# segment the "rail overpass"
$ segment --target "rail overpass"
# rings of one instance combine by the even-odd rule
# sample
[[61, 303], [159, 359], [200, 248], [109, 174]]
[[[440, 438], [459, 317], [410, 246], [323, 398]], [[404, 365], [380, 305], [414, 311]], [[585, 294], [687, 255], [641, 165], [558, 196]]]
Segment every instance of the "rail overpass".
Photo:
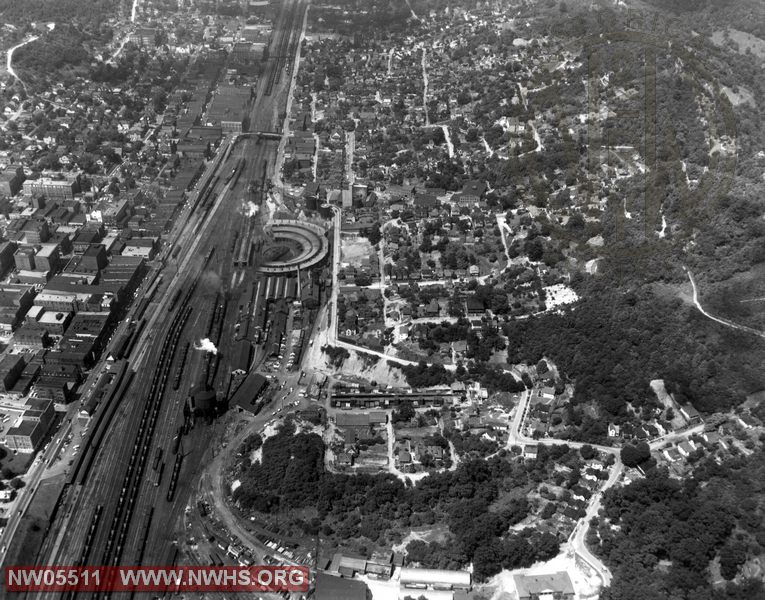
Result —
[[278, 132], [268, 131], [252, 131], [250, 132], [243, 132], [238, 134], [237, 138], [258, 138], [262, 139], [279, 141], [282, 137], [282, 134]]

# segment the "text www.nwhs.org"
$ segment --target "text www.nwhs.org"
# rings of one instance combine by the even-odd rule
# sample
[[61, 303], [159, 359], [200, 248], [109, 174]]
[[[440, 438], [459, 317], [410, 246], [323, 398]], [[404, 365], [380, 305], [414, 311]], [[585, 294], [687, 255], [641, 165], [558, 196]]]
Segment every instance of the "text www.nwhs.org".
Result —
[[130, 567], [79, 567], [50, 566], [46, 567], [5, 567], [5, 590], [9, 592], [49, 591], [54, 592], [125, 591], [148, 592], [212, 592], [216, 591], [239, 592], [304, 592], [308, 590], [309, 576], [308, 568], [300, 566], [253, 566], [249, 567], [227, 566]]

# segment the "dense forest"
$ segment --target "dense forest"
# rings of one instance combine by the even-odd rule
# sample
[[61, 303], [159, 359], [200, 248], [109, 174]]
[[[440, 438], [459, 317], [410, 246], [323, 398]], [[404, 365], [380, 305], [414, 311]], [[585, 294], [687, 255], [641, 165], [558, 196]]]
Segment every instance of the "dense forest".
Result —
[[296, 432], [294, 423], [287, 421], [277, 435], [263, 442], [261, 462], [250, 465], [238, 464], [241, 471], [234, 474], [242, 483], [234, 492], [234, 499], [244, 509], [293, 519], [309, 535], [319, 534], [339, 543], [366, 538], [370, 548], [377, 544], [388, 546], [400, 540], [409, 528], [440, 523], [448, 524], [451, 539], [445, 543], [416, 543], [411, 548], [410, 559], [425, 566], [458, 568], [473, 562], [477, 579], [489, 577], [504, 568], [518, 568], [556, 556], [560, 544], [555, 536], [528, 528], [510, 532], [509, 527], [522, 521], [532, 509], [525, 497], [526, 490], [553, 476], [556, 464], [569, 465], [572, 476], [560, 478], [563, 485], [576, 485], [582, 460], [580, 453], [565, 446], [541, 447], [536, 461], [526, 461], [503, 452], [493, 458], [464, 461], [455, 471], [431, 475], [412, 488], [390, 474], [370, 475], [366, 474], [350, 475], [330, 473], [324, 469], [324, 446], [319, 435]]
[[62, 24], [36, 41], [19, 48], [14, 54], [14, 65], [19, 71], [25, 80], [30, 78], [34, 79], [38, 76], [58, 72], [66, 68], [76, 68], [89, 64], [90, 56], [84, 45], [88, 37], [75, 27], [70, 25]]
[[50, 21], [58, 24], [75, 23], [97, 27], [111, 17], [117, 14], [120, 6], [124, 4], [126, 0], [13, 0], [0, 0], [0, 15], [3, 21], [18, 25], [38, 21]]
[[[471, 361], [468, 368], [460, 363], [454, 371], [447, 370], [443, 365], [431, 364], [421, 361], [416, 365], [402, 365], [392, 361], [388, 361], [389, 367], [401, 369], [406, 378], [407, 384], [416, 388], [421, 388], [448, 385], [456, 381], [476, 381], [488, 389], [491, 393], [500, 391], [513, 392], [523, 391], [530, 383], [517, 380], [514, 375], [498, 366], [482, 362]], [[488, 356], [480, 360], [486, 361]], [[478, 345], [477, 339], [474, 345]]]
[[[736, 457], [720, 465], [709, 459], [700, 464], [691, 478], [681, 481], [668, 478], [664, 471], [650, 470], [646, 478], [608, 492], [605, 497], [603, 517], [597, 526], [590, 530], [588, 541], [613, 569], [614, 578], [611, 587], [604, 593], [604, 600], [682, 600], [712, 600], [723, 599], [760, 600], [765, 597], [761, 578], [749, 581], [740, 569], [747, 560], [760, 555], [765, 543], [765, 502], [762, 495], [765, 490], [765, 454], [760, 450], [747, 457]], [[709, 584], [709, 573], [719, 569], [721, 579], [737, 583], [714, 589]]]
[[312, 9], [312, 19], [321, 25], [321, 28], [347, 35], [357, 35], [363, 32], [378, 32], [382, 30], [394, 31], [408, 29], [412, 23], [411, 14], [404, 0], [377, 0], [370, 2], [363, 0], [340, 0], [342, 1], [315, 5]]
[[742, 401], [747, 394], [765, 388], [765, 375], [761, 369], [763, 341], [755, 336], [730, 329], [707, 319], [694, 308], [678, 299], [669, 299], [654, 291], [650, 286], [619, 288], [608, 277], [587, 280], [583, 285], [583, 299], [572, 311], [508, 323], [504, 329], [508, 339], [508, 362], [534, 364], [544, 356], [552, 358], [565, 374], [575, 380], [574, 403], [596, 402], [605, 418], [617, 422], [630, 419], [628, 404], [636, 410], [656, 408], [658, 401], [648, 385], [652, 379], [663, 378], [678, 395], [680, 401], [689, 401], [700, 411], [709, 413], [728, 409]]

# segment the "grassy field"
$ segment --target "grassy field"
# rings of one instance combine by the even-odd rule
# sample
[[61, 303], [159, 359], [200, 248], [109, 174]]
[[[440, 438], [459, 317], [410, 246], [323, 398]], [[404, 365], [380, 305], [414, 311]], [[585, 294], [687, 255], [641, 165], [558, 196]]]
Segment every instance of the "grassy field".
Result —
[[[745, 54], [749, 51], [760, 59], [765, 59], [765, 41], [753, 35], [734, 29], [728, 29], [727, 32], [729, 39], [737, 44], [739, 53]], [[719, 30], [713, 33], [711, 37], [713, 43], [720, 46], [725, 45], [725, 31]]]

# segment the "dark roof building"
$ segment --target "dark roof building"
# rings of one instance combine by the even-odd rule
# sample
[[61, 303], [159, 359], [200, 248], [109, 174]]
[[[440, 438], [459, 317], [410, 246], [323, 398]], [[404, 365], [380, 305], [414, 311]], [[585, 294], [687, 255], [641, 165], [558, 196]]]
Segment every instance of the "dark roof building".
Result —
[[230, 406], [236, 406], [238, 410], [242, 410], [255, 413], [255, 405], [256, 401], [268, 385], [267, 380], [261, 375], [252, 371], [242, 383], [231, 398]]
[[387, 413], [379, 411], [373, 411], [375, 412], [363, 413], [339, 413], [336, 417], [336, 425], [339, 427], [364, 427], [377, 424], [383, 424], [387, 423]]
[[361, 581], [341, 578], [319, 572], [316, 576], [316, 587], [315, 596], [316, 600], [366, 600], [371, 597], [366, 584]]

